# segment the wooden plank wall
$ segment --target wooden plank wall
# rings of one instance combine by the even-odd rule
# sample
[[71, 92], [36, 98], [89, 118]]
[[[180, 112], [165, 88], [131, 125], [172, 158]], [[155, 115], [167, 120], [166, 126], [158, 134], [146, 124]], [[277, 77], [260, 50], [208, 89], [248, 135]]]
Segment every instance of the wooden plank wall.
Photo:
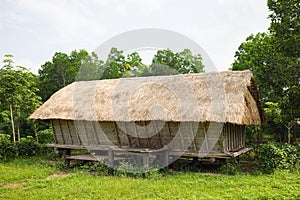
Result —
[[220, 135], [218, 126], [210, 126], [211, 124], [207, 123], [185, 122], [171, 122], [165, 123], [161, 121], [147, 122], [100, 122], [82, 121], [60, 120], [51, 120], [55, 138], [56, 144], [69, 144], [89, 146], [106, 145], [114, 145], [122, 147], [159, 149], [169, 144], [172, 148], [185, 149], [192, 153], [222, 153], [225, 151], [232, 151], [244, 147], [245, 143], [245, 127], [229, 124], [225, 124], [222, 134]]
[[224, 127], [223, 131], [224, 133], [225, 138], [224, 139], [225, 147], [225, 151], [232, 152], [230, 151], [235, 151], [245, 147], [245, 137], [246, 135], [245, 130], [245, 126], [236, 125], [227, 123]]

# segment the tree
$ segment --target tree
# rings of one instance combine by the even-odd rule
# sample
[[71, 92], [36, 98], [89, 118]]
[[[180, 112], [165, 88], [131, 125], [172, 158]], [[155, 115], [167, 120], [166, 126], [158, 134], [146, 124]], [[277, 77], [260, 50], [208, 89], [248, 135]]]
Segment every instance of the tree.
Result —
[[142, 60], [138, 54], [139, 53], [134, 52], [128, 55], [127, 56], [123, 55], [123, 51], [116, 48], [112, 48], [110, 52], [106, 61], [100, 60], [97, 54], [93, 52], [90, 54], [85, 50], [76, 51], [72, 51], [70, 55], [60, 52], [56, 52], [51, 61], [47, 61], [39, 70], [40, 80], [39, 86], [40, 90], [39, 94], [42, 98], [44, 102], [54, 93], [65, 86], [75, 81], [83, 81], [118, 78], [138, 75], [140, 73], [139, 71], [146, 66], [142, 64]]
[[[300, 87], [299, 77], [299, 68], [294, 64], [294, 59], [290, 59], [287, 57], [276, 48], [278, 41], [273, 35], [264, 33], [259, 33], [256, 35], [250, 35], [245, 42], [240, 45], [235, 55], [235, 60], [232, 66], [231, 70], [242, 70], [249, 69], [253, 71], [255, 80], [257, 84], [262, 101], [264, 106], [267, 107], [266, 102], [278, 103], [279, 107], [282, 111], [281, 116], [282, 120], [281, 121], [282, 126], [288, 126], [295, 118], [299, 118], [300, 108], [299, 100], [300, 96], [298, 88]], [[273, 129], [269, 127], [270, 131], [277, 134], [278, 128], [277, 126], [273, 125]], [[273, 119], [271, 115], [268, 120]]]
[[143, 76], [144, 72], [147, 71], [148, 67], [147, 65], [143, 64], [142, 59], [138, 53], [137, 52], [133, 52], [133, 53], [127, 55], [127, 62], [126, 60], [127, 69], [129, 68], [130, 70], [128, 74], [127, 72], [124, 76], [138, 77]]
[[235, 60], [232, 66], [231, 70], [243, 70], [248, 69], [254, 72], [254, 77], [258, 87], [263, 102], [272, 101], [279, 101], [279, 95], [277, 94], [282, 94], [284, 89], [288, 86], [286, 80], [290, 76], [290, 72], [287, 66], [289, 64], [284, 55], [277, 51], [274, 47], [275, 38], [272, 36], [265, 33], [259, 33], [256, 35], [251, 35], [247, 38], [245, 42], [240, 45], [237, 52], [235, 54]]
[[128, 77], [140, 76], [144, 73], [143, 72], [147, 67], [146, 65], [142, 63], [142, 60], [138, 53], [136, 52], [131, 53], [126, 56], [127, 55], [124, 55], [123, 51], [113, 47], [111, 50], [105, 63], [103, 73], [101, 79], [111, 79], [115, 78]]
[[82, 65], [82, 60], [90, 60], [91, 58], [86, 50], [81, 50], [77, 51], [72, 51], [70, 55], [64, 54], [66, 53], [56, 52], [52, 59], [52, 61], [48, 61], [44, 64], [43, 64], [39, 70], [40, 80], [39, 87], [40, 91], [39, 94], [42, 98], [44, 102], [55, 92], [67, 85], [75, 81], [77, 74], [79, 70]]
[[111, 79], [116, 78], [137, 76], [154, 75], [161, 75], [183, 73], [196, 73], [203, 72], [202, 58], [200, 54], [193, 56], [190, 50], [186, 49], [181, 52], [175, 53], [168, 49], [166, 50], [159, 50], [153, 59], [152, 65], [148, 67], [143, 63], [140, 56], [136, 51], [127, 55], [124, 55], [123, 51], [113, 47], [108, 55], [108, 57], [105, 61], [99, 60], [97, 54], [93, 53], [89, 54], [86, 50], [72, 51], [70, 55], [60, 52], [56, 52], [51, 61], [47, 61], [41, 68], [39, 71], [40, 79], [40, 95], [45, 102], [53, 93], [76, 80], [90, 80]]
[[[287, 138], [290, 138], [290, 130], [291, 124], [300, 116], [300, 90], [300, 72], [299, 68], [300, 62], [299, 29], [300, 25], [299, 10], [299, 2], [292, 0], [287, 1], [279, 0], [269, 0], [268, 5], [271, 12], [270, 17], [271, 18], [270, 33], [259, 33], [256, 35], [250, 35], [245, 42], [240, 45], [235, 55], [235, 60], [232, 66], [231, 70], [241, 70], [248, 69], [252, 70], [259, 89], [260, 94], [264, 103], [269, 102], [279, 106], [277, 108], [281, 110], [280, 119], [281, 126], [287, 127], [288, 131]], [[264, 105], [267, 110], [270, 105], [264, 104]], [[274, 116], [268, 115], [273, 120], [275, 120]], [[276, 133], [275, 125], [272, 131]]]
[[81, 61], [81, 66], [76, 76], [76, 81], [82, 81], [97, 80], [101, 79], [101, 76], [104, 70], [105, 65], [104, 61], [98, 59], [98, 57], [96, 53], [92, 52], [91, 55], [86, 57], [82, 60]]
[[[192, 53], [189, 49], [185, 49], [181, 52], [174, 53], [174, 52], [169, 49], [165, 49], [167, 50], [158, 50], [154, 57], [152, 61], [152, 66], [150, 66], [150, 70], [152, 68], [157, 70], [161, 72], [160, 73], [164, 72], [173, 74], [176, 73], [186, 74], [187, 73], [199, 73], [204, 71], [204, 66], [202, 63], [202, 58], [200, 54], [194, 55], [192, 55]], [[163, 64], [166, 67], [162, 67]], [[166, 68], [170, 68], [171, 69], [166, 69]], [[160, 74], [158, 75], [162, 75], [164, 74]]]
[[[300, 63], [300, 5], [299, 0], [268, 0], [268, 6], [271, 13], [269, 16], [271, 20], [271, 22], [269, 30], [276, 40], [274, 48], [285, 56], [287, 72], [284, 78], [286, 78], [285, 83], [286, 83], [280, 103], [281, 110], [284, 111], [283, 117], [283, 121], [285, 125], [289, 132], [293, 126], [295, 121], [300, 115], [300, 101], [299, 103], [300, 95], [300, 71], [299, 69]], [[290, 136], [290, 133], [287, 135]]]
[[[18, 140], [20, 140], [20, 131], [23, 124], [30, 123], [26, 120], [29, 116], [40, 104], [40, 97], [36, 94], [38, 90], [36, 83], [36, 76], [30, 72], [24, 67], [18, 66], [13, 65], [13, 55], [6, 55], [3, 61], [4, 65], [1, 69], [0, 76], [1, 74], [0, 85], [0, 96], [1, 118], [1, 123], [6, 124], [9, 120], [11, 124], [11, 130], [14, 143], [16, 140], [16, 130], [17, 132]], [[2, 125], [1, 129], [2, 128], [7, 128], [6, 130], [2, 129], [3, 132], [10, 128], [6, 125]]]
[[269, 29], [271, 33], [277, 38], [278, 42], [278, 47], [277, 45], [278, 50], [282, 52], [286, 56], [290, 57], [299, 58], [300, 52], [300, 14], [299, 16], [300, 10], [300, 5], [299, 0], [268, 0], [268, 6], [271, 13], [270, 13], [269, 17], [271, 20], [270, 28]]
[[103, 73], [101, 77], [101, 79], [108, 79], [121, 78], [125, 72], [130, 70], [130, 65], [127, 65], [126, 58], [123, 54], [123, 51], [113, 47], [110, 52], [104, 66]]

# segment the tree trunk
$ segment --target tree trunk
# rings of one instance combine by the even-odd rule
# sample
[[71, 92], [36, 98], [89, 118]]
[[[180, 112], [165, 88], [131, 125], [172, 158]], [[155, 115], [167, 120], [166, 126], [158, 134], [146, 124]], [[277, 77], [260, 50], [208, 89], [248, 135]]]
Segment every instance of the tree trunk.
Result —
[[12, 128], [13, 142], [15, 143], [16, 142], [15, 127], [14, 123], [13, 116], [12, 104], [10, 104], [10, 112], [11, 120]]
[[291, 127], [287, 127], [288, 131], [288, 144], [290, 144], [291, 140]]
[[34, 123], [34, 130], [36, 138], [37, 143], [39, 143], [38, 133], [36, 123]]
[[20, 141], [20, 113], [19, 111], [18, 117], [16, 121], [17, 121], [17, 131], [18, 141]]
[[20, 141], [20, 129], [18, 125], [17, 131], [18, 141]]
[[291, 123], [287, 123], [289, 124], [284, 126], [288, 129], [288, 135], [287, 136], [289, 145], [291, 141], [291, 135], [292, 137], [291, 132], [291, 130], [294, 124], [294, 122], [289, 122]]

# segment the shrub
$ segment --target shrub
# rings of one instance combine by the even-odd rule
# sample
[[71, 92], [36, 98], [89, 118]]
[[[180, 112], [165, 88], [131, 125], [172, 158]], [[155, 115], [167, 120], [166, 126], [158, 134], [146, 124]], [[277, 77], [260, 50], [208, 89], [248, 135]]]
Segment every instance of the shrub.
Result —
[[7, 160], [7, 159], [15, 157], [17, 154], [17, 150], [16, 146], [10, 139], [10, 135], [4, 134], [0, 134], [0, 159]]
[[235, 175], [239, 173], [240, 173], [241, 169], [240, 171], [240, 166], [237, 160], [236, 159], [232, 159], [234, 160], [231, 160], [231, 162], [228, 162], [222, 165], [219, 170], [220, 173], [230, 175]]
[[66, 170], [67, 168], [67, 164], [65, 162], [61, 161], [55, 163], [55, 167], [59, 170]]
[[52, 142], [53, 140], [53, 133], [52, 129], [46, 129], [44, 130], [38, 131], [38, 140], [40, 144], [47, 144]]
[[95, 162], [97, 163], [93, 163], [95, 164], [91, 166], [89, 170], [92, 172], [96, 172], [99, 175], [104, 176], [109, 175], [110, 169], [108, 166], [103, 163], [99, 162]]
[[28, 136], [26, 137], [28, 138], [21, 138], [21, 140], [17, 143], [18, 155], [21, 156], [31, 156], [39, 154], [40, 150], [41, 150], [41, 146], [32, 138], [34, 137]]
[[117, 176], [122, 177], [141, 178], [160, 178], [166, 173], [162, 170], [160, 170], [155, 168], [149, 169], [145, 166], [133, 166], [132, 163], [122, 162], [121, 162], [119, 167], [117, 167], [114, 171], [114, 175]]
[[274, 143], [269, 143], [267, 144], [263, 144], [259, 145], [256, 149], [256, 153], [259, 170], [263, 172], [264, 173], [272, 173], [277, 169], [291, 169], [299, 164], [298, 161], [299, 157], [299, 153], [296, 148], [292, 145], [288, 144]]

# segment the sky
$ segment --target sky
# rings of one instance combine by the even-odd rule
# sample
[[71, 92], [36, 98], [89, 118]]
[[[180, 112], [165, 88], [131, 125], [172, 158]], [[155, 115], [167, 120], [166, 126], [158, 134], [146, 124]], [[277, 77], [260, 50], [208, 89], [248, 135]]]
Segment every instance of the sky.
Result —
[[55, 52], [63, 52], [68, 54], [74, 50], [85, 49], [90, 53], [100, 45], [114, 36], [132, 30], [144, 28], [155, 28], [171, 30], [184, 35], [191, 39], [204, 49], [219, 71], [228, 70], [234, 60], [234, 55], [240, 45], [249, 35], [267, 31], [269, 25], [267, 0], [147, 0], [0, 0], [0, 55], [2, 61], [5, 54], [13, 54], [15, 64], [27, 67], [33, 72], [37, 74], [40, 66], [51, 59]]

